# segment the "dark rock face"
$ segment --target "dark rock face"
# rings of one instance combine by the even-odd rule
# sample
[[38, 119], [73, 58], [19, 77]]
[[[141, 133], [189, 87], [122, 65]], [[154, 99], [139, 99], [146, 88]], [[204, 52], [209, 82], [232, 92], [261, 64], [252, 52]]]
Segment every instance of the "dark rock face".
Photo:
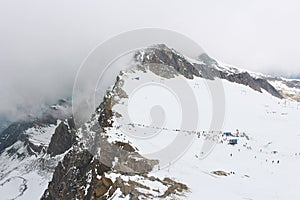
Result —
[[[131, 180], [130, 175], [116, 170], [103, 164], [86, 150], [73, 148], [70, 152], [66, 154], [63, 161], [59, 163], [54, 172], [52, 180], [49, 184], [47, 189], [41, 198], [43, 200], [58, 200], [81, 199], [85, 200], [98, 199], [108, 199], [115, 196], [115, 192], [119, 189], [121, 192], [123, 197], [129, 195], [130, 199], [138, 199], [138, 197], [143, 197], [143, 199], [150, 199], [156, 197], [148, 191], [153, 190], [148, 186], [138, 182]], [[156, 182], [167, 187], [167, 190], [161, 195], [158, 197], [165, 198], [188, 191], [188, 187], [184, 184], [175, 181], [168, 178], [161, 180], [152, 176], [150, 177], [145, 174], [140, 176], [138, 175], [131, 176], [134, 177], [139, 176], [139, 179]], [[111, 174], [115, 174], [115, 181], [109, 178], [106, 173]], [[128, 180], [122, 176], [128, 176]], [[141, 188], [147, 192], [141, 192]]]
[[0, 142], [0, 154], [2, 153], [4, 149], [12, 145], [22, 137], [23, 137], [22, 135], [26, 130], [35, 126], [35, 123], [33, 122], [16, 122], [12, 124], [6, 129], [1, 133]]
[[254, 90], [261, 92], [262, 92], [262, 89], [264, 89], [274, 96], [280, 98], [282, 98], [281, 94], [266, 80], [261, 78], [254, 78], [247, 72], [242, 72], [244, 73], [231, 74], [221, 73], [221, 78], [225, 79], [229, 81], [245, 85], [250, 87]]
[[68, 125], [67, 125], [63, 122], [60, 123], [56, 129], [55, 132], [52, 137], [48, 148], [47, 153], [51, 154], [53, 156], [58, 155], [63, 153], [67, 150], [70, 149], [76, 140], [76, 138], [75, 131], [71, 128], [74, 124], [72, 120], [72, 119], [67, 120], [69, 121]]
[[248, 72], [243, 72], [245, 73], [232, 74], [226, 75], [228, 74], [223, 73], [221, 77], [221, 78], [226, 79], [231, 82], [233, 82], [246, 85], [257, 91], [261, 92], [261, 88], [250, 75]]
[[40, 145], [36, 145], [29, 141], [28, 141], [27, 145], [26, 149], [27, 147], [27, 152], [31, 155], [35, 155], [41, 153], [44, 148], [42, 148], [44, 147]]
[[256, 79], [256, 81], [261, 87], [262, 88], [264, 89], [274, 96], [279, 98], [283, 98], [283, 97], [280, 93], [280, 92], [275, 89], [266, 79], [263, 79], [259, 78], [261, 79]]
[[86, 150], [81, 151], [75, 150], [71, 150], [58, 165], [55, 169], [52, 180], [49, 184], [48, 188], [45, 192], [41, 199], [48, 200], [55, 200], [60, 199], [64, 200], [75, 199], [96, 199], [106, 193], [107, 189], [112, 183], [109, 179], [103, 179], [98, 180], [96, 175], [101, 176], [110, 169], [109, 168], [101, 164], [98, 160], [94, 159], [92, 155]]
[[112, 127], [112, 125], [113, 121], [109, 121], [113, 116], [114, 112], [113, 114], [112, 108], [113, 104], [112, 99], [108, 97], [104, 97], [104, 99], [102, 103], [100, 104], [99, 108], [101, 111], [100, 115], [98, 119], [101, 128], [102, 127]]
[[[65, 156], [63, 161], [59, 163], [54, 172], [52, 180], [49, 184], [47, 189], [41, 199], [46, 200], [67, 199], [106, 199], [112, 195], [119, 188], [123, 191], [125, 195], [131, 193], [136, 195], [134, 196], [138, 196], [139, 192], [135, 188], [135, 184], [131, 183], [131, 186], [120, 178], [117, 178], [115, 182], [105, 176], [104, 172], [112, 172], [112, 170], [117, 170], [103, 164], [91, 154], [86, 150], [75, 150], [73, 149]], [[139, 161], [134, 161], [135, 164], [138, 165], [138, 163], [146, 165], [140, 167], [145, 167], [147, 164], [144, 163], [146, 159]], [[123, 170], [119, 172], [124, 174]], [[127, 160], [128, 163], [132, 161]]]
[[185, 59], [185, 58], [176, 53], [175, 52], [164, 45], [158, 45], [157, 47], [149, 48], [146, 50], [143, 56], [140, 55], [139, 52], [135, 55], [135, 59], [143, 64], [152, 64], [150, 63], [164, 64], [170, 66], [172, 66], [177, 72], [181, 74], [185, 77], [189, 79], [193, 79], [193, 75], [198, 76], [200, 76], [200, 74], [196, 67]]
[[[282, 98], [282, 96], [266, 79], [260, 78], [255, 78], [251, 76], [248, 72], [236, 73], [227, 73], [229, 72], [219, 70], [218, 72], [213, 72], [215, 77], [221, 78], [233, 82], [245, 85], [257, 91], [262, 92], [261, 88], [262, 89], [264, 89], [275, 97]], [[207, 65], [203, 68], [208, 68], [219, 67], [219, 66], [218, 62], [211, 58], [206, 54], [199, 55], [199, 59]]]

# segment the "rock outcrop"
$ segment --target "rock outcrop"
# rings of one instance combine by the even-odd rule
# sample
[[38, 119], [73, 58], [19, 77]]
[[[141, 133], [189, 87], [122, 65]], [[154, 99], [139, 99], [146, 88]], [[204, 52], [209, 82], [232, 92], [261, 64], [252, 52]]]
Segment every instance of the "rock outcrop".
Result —
[[[161, 180], [152, 176], [150, 178], [147, 174], [137, 175], [139, 174], [132, 175], [122, 172], [117, 171], [111, 167], [104, 165], [91, 154], [88, 151], [75, 148], [68, 153], [67, 153], [63, 161], [59, 163], [55, 170], [52, 180], [49, 184], [48, 188], [44, 193], [41, 199], [44, 200], [58, 200], [81, 199], [89, 200], [92, 199], [109, 199], [113, 197], [123, 197], [127, 196], [131, 199], [150, 199], [156, 197], [165, 198], [174, 195], [180, 196], [188, 191], [188, 187], [184, 184], [175, 181], [169, 178]], [[145, 181], [154, 183], [150, 185], [145, 185]], [[156, 187], [166, 188], [160, 192]], [[156, 185], [154, 189], [152, 185]]]
[[[109, 168], [101, 164], [98, 160], [94, 159], [92, 154], [85, 150], [75, 150], [75, 149], [68, 152], [61, 163], [60, 161], [58, 165], [55, 169], [52, 180], [49, 184], [48, 188], [41, 199], [45, 199], [49, 200], [60, 199], [64, 200], [73, 199], [97, 199], [100, 194], [104, 195], [106, 191], [103, 193], [103, 189], [99, 186], [102, 184], [98, 181], [97, 176], [102, 176]], [[106, 182], [110, 181], [106, 180]]]
[[63, 153], [67, 151], [66, 150], [70, 149], [75, 142], [76, 141], [76, 137], [74, 127], [73, 119], [71, 118], [70, 117], [67, 121], [68, 123], [66, 124], [65, 122], [61, 122], [56, 129], [54, 134], [52, 136], [47, 152], [48, 153], [53, 156], [55, 156]]
[[193, 76], [200, 76], [199, 70], [191, 63], [187, 61], [184, 57], [179, 54], [177, 54], [174, 50], [170, 49], [169, 49], [166, 45], [162, 44], [151, 48], [151, 47], [141, 52], [137, 52], [135, 55], [135, 60], [143, 64], [150, 64], [154, 63], [159, 64], [164, 64], [168, 66], [172, 66], [178, 73], [189, 79], [193, 79]]
[[[151, 198], [158, 193], [163, 197], [173, 194], [180, 195], [188, 190], [186, 186], [175, 181], [171, 181], [161, 180], [157, 178], [149, 178], [148, 173], [153, 170], [154, 166], [158, 165], [158, 160], [148, 159], [139, 154], [137, 148], [127, 142], [115, 140], [111, 141], [110, 136], [106, 133], [106, 129], [113, 126], [113, 118], [117, 113], [113, 112], [112, 108], [117, 101], [114, 98], [114, 93], [126, 99], [126, 94], [122, 89], [122, 84], [121, 80], [117, 78], [116, 83], [112, 90], [107, 93], [102, 102], [89, 122], [85, 123], [77, 132], [79, 139], [75, 141], [71, 149], [65, 156], [63, 161], [58, 164], [53, 175], [52, 179], [43, 195], [42, 199], [46, 200], [59, 199], [106, 199], [120, 196], [124, 197], [128, 195], [132, 199], [136, 199], [141, 196], [144, 198]], [[62, 151], [59, 145], [61, 141], [66, 141], [62, 135], [69, 135], [69, 130], [67, 124], [61, 123], [58, 128], [51, 141], [48, 151], [54, 153], [58, 153], [58, 149]], [[157, 192], [148, 186], [139, 182], [136, 178], [140, 179], [153, 181], [164, 186], [166, 191]], [[146, 192], [141, 192], [138, 188], [143, 188]]]
[[254, 90], [261, 92], [262, 92], [262, 88], [274, 96], [280, 98], [282, 98], [282, 96], [266, 79], [258, 78], [254, 78], [247, 72], [238, 73], [234, 74], [229, 74], [222, 72], [221, 73], [221, 78], [225, 79], [229, 81], [241, 84], [248, 86]]
[[284, 97], [269, 83], [267, 79], [263, 78], [259, 78], [251, 76], [248, 72], [241, 72], [237, 69], [232, 69], [232, 71], [224, 70], [220, 66], [217, 61], [213, 59], [206, 54], [201, 54], [198, 59], [193, 61], [186, 58], [178, 53], [174, 50], [169, 48], [165, 45], [161, 44], [156, 46], [145, 49], [146, 50], [138, 51], [135, 55], [135, 60], [142, 65], [149, 64], [163, 64], [171, 67], [178, 73], [189, 79], [193, 79], [194, 76], [200, 77], [211, 80], [218, 78], [225, 79], [229, 81], [245, 85], [261, 93], [263, 88], [265, 90], [274, 96], [280, 98]]

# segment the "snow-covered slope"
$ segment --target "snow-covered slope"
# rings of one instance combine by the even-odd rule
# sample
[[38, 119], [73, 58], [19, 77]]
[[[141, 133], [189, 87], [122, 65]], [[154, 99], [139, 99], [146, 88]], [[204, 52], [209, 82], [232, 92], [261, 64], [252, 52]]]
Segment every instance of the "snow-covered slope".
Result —
[[[1, 178], [0, 189], [1, 199], [38, 199], [42, 196], [43, 192], [47, 187], [48, 182], [51, 180], [52, 174], [59, 160], [63, 159], [63, 155], [52, 157], [46, 154], [32, 155], [27, 154], [27, 150], [22, 142], [16, 142], [13, 146], [6, 151], [1, 154], [0, 158]], [[11, 155], [12, 151], [17, 150], [16, 154]], [[20, 154], [23, 157], [19, 157]]]
[[[196, 95], [200, 113], [198, 130], [189, 130], [195, 135], [193, 143], [185, 154], [177, 161], [162, 169], [153, 171], [151, 175], [161, 177], [172, 177], [176, 180], [186, 184], [192, 192], [186, 197], [191, 200], [200, 198], [211, 199], [296, 199], [300, 197], [299, 189], [300, 184], [298, 167], [300, 163], [300, 131], [299, 120], [300, 114], [299, 103], [295, 101], [277, 98], [265, 91], [261, 93], [254, 90], [247, 86], [222, 80], [226, 97], [226, 111], [224, 125], [221, 130], [212, 130], [220, 132], [215, 138], [216, 146], [210, 155], [205, 159], [199, 159], [202, 145], [210, 133], [209, 126], [211, 118], [211, 105], [209, 93], [205, 87], [207, 79], [195, 78], [187, 81]], [[129, 116], [125, 113], [127, 108], [132, 121], [129, 132], [127, 128], [129, 119], [115, 116], [113, 128], [108, 128], [108, 134], [112, 139], [130, 143], [136, 147], [143, 156], [152, 151], [157, 151], [170, 143], [177, 134], [184, 134], [178, 125], [180, 120], [181, 112], [176, 97], [161, 86], [157, 85], [162, 82], [166, 83], [167, 79], [158, 76], [149, 70], [147, 72], [136, 70], [127, 73], [120, 78], [124, 81], [122, 88], [127, 94], [129, 98], [123, 98], [111, 109], [120, 116]], [[160, 105], [165, 109], [167, 121], [158, 134], [148, 139], [134, 137], [134, 131], [140, 137], [141, 126], [144, 132], [151, 131], [159, 128], [151, 125], [151, 117], [150, 112], [153, 105]], [[133, 89], [132, 85], [139, 86], [143, 84], [147, 79], [154, 83], [138, 89]], [[239, 137], [225, 136], [222, 133], [230, 131], [234, 135], [239, 130]], [[239, 142], [235, 145], [229, 145], [228, 141], [235, 137]], [[217, 171], [227, 172], [226, 176], [220, 176], [213, 174]], [[182, 79], [181, 75], [172, 79]]]

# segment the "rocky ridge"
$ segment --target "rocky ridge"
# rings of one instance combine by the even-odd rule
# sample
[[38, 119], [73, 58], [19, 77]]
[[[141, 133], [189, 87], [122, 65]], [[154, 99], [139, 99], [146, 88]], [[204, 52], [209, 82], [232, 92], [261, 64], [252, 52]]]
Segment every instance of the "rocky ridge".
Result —
[[[162, 180], [156, 177], [147, 176], [159, 162], [155, 160], [148, 159], [139, 154], [138, 150], [132, 143], [114, 139], [106, 133], [107, 129], [113, 126], [113, 118], [119, 114], [113, 112], [112, 107], [122, 98], [127, 98], [127, 94], [122, 89], [122, 79], [118, 76], [112, 90], [107, 92], [107, 94], [91, 119], [80, 128], [77, 133], [77, 141], [55, 169], [52, 179], [42, 197], [42, 199], [111, 199], [119, 197], [127, 197], [131, 199], [140, 199], [160, 197], [167, 198], [179, 197], [188, 191], [188, 187], [184, 184], [175, 181], [168, 178]], [[151, 182], [154, 186], [145, 185], [142, 180]], [[156, 187], [165, 188], [159, 192]]]
[[268, 80], [263, 77], [254, 77], [250, 75], [248, 71], [241, 71], [237, 69], [233, 69], [229, 70], [223, 67], [215, 60], [210, 57], [205, 53], [200, 55], [197, 60], [190, 59], [184, 56], [172, 49], [163, 44], [160, 44], [137, 52], [135, 55], [135, 60], [142, 65], [149, 64], [161, 64], [165, 65], [172, 66], [175, 71], [180, 74], [189, 79], [193, 79], [193, 76], [201, 77], [207, 79], [212, 80], [216, 78], [226, 79], [226, 80], [248, 86], [257, 91], [262, 93], [262, 88], [274, 96], [280, 98], [284, 97], [268, 82]]

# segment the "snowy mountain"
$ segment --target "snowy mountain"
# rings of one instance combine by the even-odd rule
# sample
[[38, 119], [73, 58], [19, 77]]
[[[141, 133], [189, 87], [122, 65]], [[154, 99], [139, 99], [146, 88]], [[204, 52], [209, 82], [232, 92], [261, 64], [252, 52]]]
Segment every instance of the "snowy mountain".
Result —
[[[88, 121], [76, 130], [69, 111], [70, 105], [63, 101], [52, 107], [41, 117], [32, 121], [13, 124], [2, 132], [0, 141], [1, 159], [0, 195], [5, 199], [184, 199], [298, 199], [300, 195], [299, 188], [300, 184], [298, 167], [300, 163], [300, 127], [298, 121], [300, 114], [300, 81], [272, 77], [239, 69], [217, 61], [204, 54], [195, 59], [191, 59], [164, 45], [156, 45], [145, 49], [136, 51], [128, 68], [120, 73], [95, 112]], [[216, 119], [220, 121], [220, 126], [212, 125]], [[214, 94], [214, 86], [222, 92]]]
[[[51, 179], [53, 171], [59, 160], [63, 159], [63, 153], [73, 145], [69, 142], [74, 142], [71, 136], [75, 137], [74, 131], [72, 131], [71, 116], [70, 110], [72, 105], [64, 100], [60, 100], [57, 104], [50, 106], [42, 115], [37, 118], [25, 120], [13, 123], [1, 133], [0, 144], [0, 161], [0, 170], [1, 168], [0, 177], [1, 185], [0, 189], [1, 199], [39, 199], [43, 193], [48, 183]], [[60, 137], [59, 142], [56, 138]]]

